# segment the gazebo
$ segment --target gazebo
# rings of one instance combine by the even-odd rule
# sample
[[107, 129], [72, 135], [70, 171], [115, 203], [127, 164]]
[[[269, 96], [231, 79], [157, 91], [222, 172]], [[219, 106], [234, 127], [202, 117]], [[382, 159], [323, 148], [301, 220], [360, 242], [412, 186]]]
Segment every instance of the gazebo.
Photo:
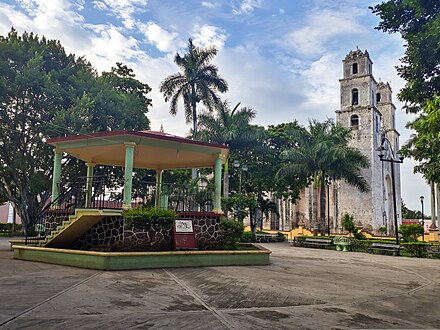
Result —
[[[120, 130], [87, 134], [50, 139], [46, 142], [54, 148], [54, 164], [51, 201], [29, 226], [26, 243], [45, 247], [86, 249], [98, 249], [106, 247], [113, 250], [119, 241], [125, 241], [126, 233], [124, 229], [123, 210], [132, 208], [136, 201], [132, 198], [133, 168], [155, 169], [156, 177], [155, 187], [155, 207], [168, 208], [167, 198], [161, 198], [162, 176], [164, 170], [196, 168], [214, 168], [214, 179], [215, 185], [214, 198], [210, 199], [210, 212], [199, 207], [194, 210], [176, 210], [181, 221], [191, 221], [194, 227], [194, 232], [199, 248], [209, 249], [220, 245], [219, 226], [223, 213], [221, 209], [221, 168], [227, 157], [229, 150], [226, 146], [188, 139], [160, 132]], [[108, 200], [109, 196], [98, 185], [94, 185], [94, 168], [98, 165], [123, 166], [123, 190], [119, 189], [118, 195], [122, 195], [122, 200]], [[78, 187], [74, 184], [60, 184], [62, 160], [64, 152], [86, 163], [88, 176], [82, 178]], [[96, 203], [96, 194], [104, 198], [103, 203]]]
[[60, 193], [61, 162], [64, 152], [85, 162], [87, 167], [86, 198], [86, 207], [90, 207], [90, 203], [93, 180], [93, 170], [96, 165], [110, 165], [124, 167], [123, 208], [130, 208], [132, 200], [132, 177], [134, 168], [151, 169], [156, 170], [156, 207], [160, 200], [163, 170], [197, 168], [214, 168], [215, 188], [213, 213], [222, 213], [221, 206], [221, 169], [228, 155], [229, 150], [227, 146], [192, 140], [160, 132], [119, 130], [117, 131], [101, 132], [56, 138], [48, 140], [48, 144], [54, 146], [54, 163], [52, 189], [52, 201], [56, 200]]
[[[13, 246], [15, 259], [36, 261], [103, 270], [155, 268], [173, 267], [234, 265], [268, 265], [270, 251], [263, 249], [248, 251], [224, 251], [220, 224], [223, 214], [221, 210], [221, 167], [228, 155], [228, 147], [220, 145], [196, 141], [159, 132], [145, 131], [123, 131], [103, 132], [56, 138], [47, 141], [55, 150], [52, 192], [52, 200], [28, 227], [26, 240], [22, 242], [15, 241]], [[178, 217], [172, 229], [153, 226], [142, 228], [140, 233], [136, 228], [126, 228], [122, 208], [128, 209], [132, 207], [132, 177], [134, 168], [154, 169], [157, 173], [155, 202], [157, 207], [160, 200], [162, 177], [164, 169], [214, 168], [215, 192], [212, 212], [178, 212]], [[95, 205], [92, 199], [92, 193], [102, 193], [93, 185], [94, 179], [93, 172], [96, 165], [110, 165], [124, 167], [123, 202], [120, 208], [106, 208], [107, 204]], [[80, 190], [81, 199], [77, 193], [70, 195], [66, 185], [60, 185], [62, 158], [64, 152], [85, 162], [87, 167], [87, 175], [85, 184]], [[165, 249], [153, 250], [152, 246], [169, 247]], [[192, 224], [178, 227], [178, 223]], [[132, 249], [133, 245], [141, 248], [141, 250]], [[171, 251], [172, 248], [188, 251]], [[30, 231], [32, 236], [28, 237]]]

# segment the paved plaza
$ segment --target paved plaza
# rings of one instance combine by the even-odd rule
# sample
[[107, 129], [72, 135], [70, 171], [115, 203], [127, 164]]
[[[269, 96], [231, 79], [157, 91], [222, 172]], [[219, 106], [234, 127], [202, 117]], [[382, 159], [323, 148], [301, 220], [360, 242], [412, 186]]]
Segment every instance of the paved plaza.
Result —
[[305, 329], [402, 328], [406, 329], [423, 328], [440, 328], [440, 260], [409, 258], [291, 247], [286, 243], [262, 244], [272, 251], [270, 266], [185, 268], [124, 271], [98, 271], [40, 263], [14, 260], [6, 238], [0, 238], [0, 328], [9, 329], [243, 329]]

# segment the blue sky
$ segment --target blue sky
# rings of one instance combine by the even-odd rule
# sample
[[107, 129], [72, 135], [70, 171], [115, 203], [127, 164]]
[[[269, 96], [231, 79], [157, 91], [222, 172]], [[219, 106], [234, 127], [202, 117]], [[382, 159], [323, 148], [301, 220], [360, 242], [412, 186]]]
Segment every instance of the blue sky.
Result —
[[[320, 120], [335, 116], [334, 112], [339, 106], [339, 80], [342, 76], [342, 60], [349, 51], [358, 48], [368, 50], [374, 63], [373, 69], [376, 79], [390, 82], [395, 95], [405, 83], [397, 76], [395, 68], [404, 52], [403, 43], [399, 35], [390, 35], [373, 29], [379, 21], [368, 8], [379, 1], [349, 0], [115, 0], [85, 1], [81, 0], [0, 0], [0, 35], [5, 35], [13, 25], [20, 33], [26, 30], [51, 38], [59, 39], [67, 51], [86, 58], [100, 71], [107, 71], [119, 61], [134, 69], [137, 78], [146, 83], [153, 89], [150, 96], [153, 100], [153, 106], [148, 115], [151, 120], [151, 129], [158, 130], [162, 124], [166, 132], [184, 136], [188, 131], [181, 109], [176, 117], [169, 116], [168, 107], [158, 90], [159, 81], [178, 70], [172, 60], [176, 52], [183, 52], [189, 37], [199, 46], [215, 45], [220, 51], [214, 61], [219, 68], [220, 75], [228, 81], [230, 91], [222, 96], [234, 105], [239, 102], [258, 111], [255, 124], [266, 125], [298, 120], [305, 125], [310, 117]], [[425, 195], [429, 211], [429, 190], [421, 176], [412, 174], [413, 161], [406, 159], [402, 169], [402, 195], [408, 207], [420, 209], [419, 195]], [[411, 133], [403, 127], [410, 119], [395, 96], [394, 101], [397, 108], [397, 127], [401, 134], [401, 145]]]

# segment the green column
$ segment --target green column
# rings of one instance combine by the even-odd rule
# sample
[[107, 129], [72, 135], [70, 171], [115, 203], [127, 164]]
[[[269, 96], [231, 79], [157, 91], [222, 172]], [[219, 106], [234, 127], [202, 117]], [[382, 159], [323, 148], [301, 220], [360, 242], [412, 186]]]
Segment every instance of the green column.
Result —
[[214, 173], [215, 181], [215, 188], [214, 203], [214, 207], [213, 212], [216, 213], [223, 213], [221, 209], [221, 165], [222, 167], [221, 155], [218, 155], [218, 156], [215, 161]]
[[124, 184], [123, 207], [124, 209], [131, 208], [132, 185], [133, 164], [134, 160], [134, 151], [136, 144], [133, 142], [125, 142], [125, 165]]
[[155, 207], [158, 208], [160, 207], [161, 194], [162, 188], [162, 178], [163, 170], [156, 170], [156, 188], [155, 203]]
[[86, 163], [87, 169], [86, 188], [86, 202], [85, 206], [86, 208], [90, 208], [91, 204], [92, 193], [93, 179], [93, 173], [94, 167], [97, 165], [94, 163]]
[[59, 150], [55, 149], [54, 150], [54, 164], [53, 171], [52, 190], [52, 194], [51, 199], [52, 203], [55, 199], [57, 199], [60, 193], [59, 186], [60, 182], [61, 168], [61, 163], [63, 152]]

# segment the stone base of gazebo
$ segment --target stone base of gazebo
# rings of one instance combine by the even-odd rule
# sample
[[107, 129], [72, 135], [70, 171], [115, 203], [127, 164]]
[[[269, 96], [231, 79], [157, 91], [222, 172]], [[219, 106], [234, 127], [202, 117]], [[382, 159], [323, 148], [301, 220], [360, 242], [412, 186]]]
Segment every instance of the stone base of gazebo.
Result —
[[[71, 245], [71, 248], [77, 250], [108, 251], [131, 252], [162, 251], [172, 251], [172, 231], [161, 228], [152, 228], [148, 230], [134, 230], [124, 229], [123, 217], [112, 216], [114, 217], [106, 217], [83, 234]], [[220, 222], [223, 215], [209, 212], [181, 212], [178, 219], [189, 219], [193, 220], [195, 234], [199, 250], [219, 250], [223, 248], [220, 232]]]

